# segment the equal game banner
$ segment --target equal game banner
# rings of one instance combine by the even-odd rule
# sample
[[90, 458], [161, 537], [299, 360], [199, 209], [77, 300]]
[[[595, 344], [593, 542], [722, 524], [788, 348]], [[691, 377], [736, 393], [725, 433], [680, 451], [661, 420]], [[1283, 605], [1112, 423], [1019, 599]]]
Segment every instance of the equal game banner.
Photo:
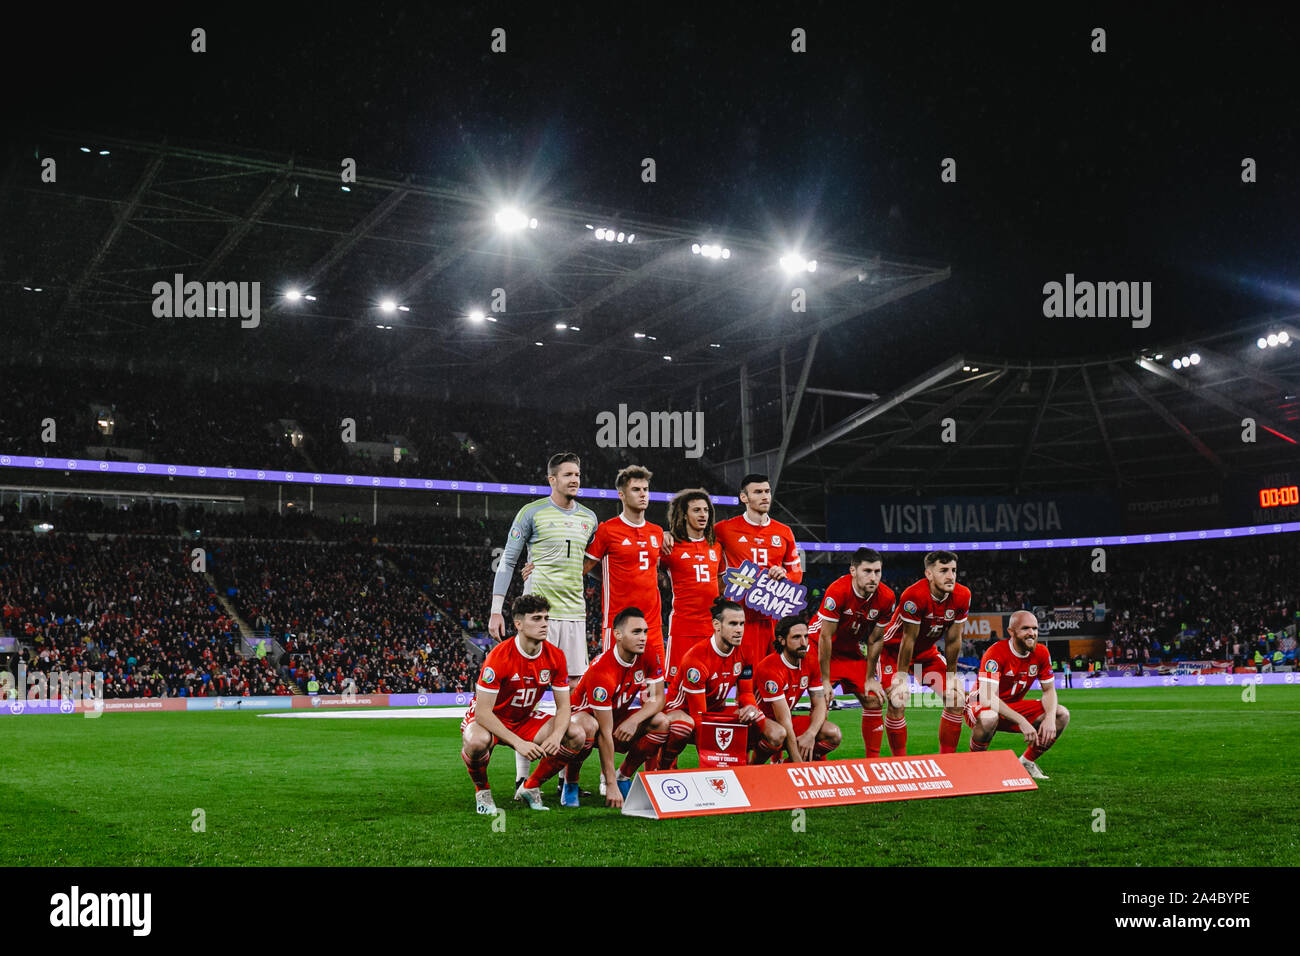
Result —
[[644, 772], [639, 773], [623, 806], [623, 814], [658, 819], [726, 813], [748, 812], [1032, 790], [1038, 788], [1010, 750], [975, 753], [942, 754], [784, 764]]

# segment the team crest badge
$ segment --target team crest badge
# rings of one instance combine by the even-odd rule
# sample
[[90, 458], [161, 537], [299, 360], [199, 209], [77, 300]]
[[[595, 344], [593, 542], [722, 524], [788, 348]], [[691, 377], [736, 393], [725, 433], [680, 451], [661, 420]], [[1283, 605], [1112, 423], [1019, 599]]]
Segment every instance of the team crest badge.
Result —
[[868, 615], [869, 619], [876, 619], [879, 612], [877, 608], [870, 610]]
[[659, 543], [657, 537], [651, 534], [650, 539], [652, 547], [657, 548], [659, 547]]
[[715, 733], [715, 738], [719, 749], [726, 750], [730, 745], [733, 739], [734, 731], [732, 728], [716, 728]]
[[1028, 673], [1031, 678], [1037, 676], [1038, 668], [1037, 664], [1030, 665]]
[[945, 619], [952, 619], [954, 615], [954, 611], [950, 608], [945, 611]]
[[687, 680], [693, 683], [699, 682], [701, 678], [701, 672], [696, 668], [693, 667], [688, 669], [687, 674]]
[[551, 678], [551, 673], [549, 669], [544, 669], [540, 671], [539, 679], [541, 683], [548, 683]]
[[781, 544], [781, 539], [779, 535], [773, 535], [771, 541], [772, 545], [775, 547], [779, 547]]
[[604, 687], [597, 687], [593, 688], [592, 696], [594, 701], [598, 703], [603, 703], [607, 700], [608, 694]]
[[776, 682], [770, 680], [765, 683], [765, 689], [768, 694], [774, 694], [778, 693], [778, 686]]
[[734, 673], [738, 675], [741, 671], [741, 667], [742, 667], [741, 663], [737, 662], [734, 666]]
[[904, 603], [904, 611], [910, 614], [915, 614], [917, 611], [917, 606], [914, 602], [910, 600]]
[[645, 679], [644, 671], [639, 669], [633, 673], [633, 679], [635, 683], [643, 683]]
[[825, 608], [829, 611], [833, 611], [837, 607], [836, 603], [832, 597], [827, 596], [824, 602]]
[[710, 561], [715, 561], [717, 560], [716, 556], [716, 552], [713, 548], [708, 551]]
[[713, 792], [720, 796], [725, 795], [728, 789], [725, 778], [717, 777], [710, 777], [707, 782]]
[[990, 673], [994, 673], [997, 672], [998, 668], [997, 662], [994, 660], [989, 660], [985, 665], [985, 670]]
[[806, 688], [808, 684], [808, 678], [805, 674], [801, 678], [801, 682], [800, 684], [801, 688]]
[[489, 684], [493, 682], [496, 676], [493, 669], [490, 667], [485, 667], [482, 674], [482, 679], [485, 684]]

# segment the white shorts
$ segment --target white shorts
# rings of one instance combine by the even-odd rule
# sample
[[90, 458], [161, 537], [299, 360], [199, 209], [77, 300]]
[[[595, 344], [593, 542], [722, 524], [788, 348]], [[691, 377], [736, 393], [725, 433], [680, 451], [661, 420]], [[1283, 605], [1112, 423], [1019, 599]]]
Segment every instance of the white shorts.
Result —
[[547, 641], [560, 649], [565, 656], [568, 666], [568, 674], [573, 677], [584, 674], [588, 667], [588, 656], [585, 620], [562, 620], [550, 619], [548, 623]]

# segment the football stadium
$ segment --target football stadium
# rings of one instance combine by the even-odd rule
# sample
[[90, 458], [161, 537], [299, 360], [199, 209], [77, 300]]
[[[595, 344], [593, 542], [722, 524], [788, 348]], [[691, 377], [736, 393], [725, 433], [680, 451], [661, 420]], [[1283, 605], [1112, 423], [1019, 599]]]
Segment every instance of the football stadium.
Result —
[[[1278, 35], [1258, 30], [1235, 38], [1244, 66], [1190, 132], [1177, 121], [1197, 92], [1161, 86], [1158, 67], [1217, 23], [1060, 22], [1031, 42], [955, 11], [927, 25], [885, 12], [897, 43], [854, 32], [820, 7], [800, 20], [618, 28], [614, 13], [579, 25], [494, 14], [427, 15], [380, 9], [353, 37], [277, 25], [159, 19], [127, 46], [158, 46], [166, 71], [125, 97], [126, 71], [74, 106], [48, 94], [21, 117], [0, 186], [0, 287], [6, 330], [0, 375], [0, 721], [0, 859], [8, 868], [478, 867], [482, 866], [1250, 868], [1300, 865], [1297, 627], [1300, 623], [1300, 291], [1294, 272], [1296, 177], [1259, 85]], [[950, 85], [924, 78], [963, 48], [991, 60]], [[73, 43], [92, 63], [105, 57], [89, 24]], [[1149, 178], [1175, 140], [1185, 159], [1162, 179]], [[1050, 103], [1098, 135], [1052, 128]]]

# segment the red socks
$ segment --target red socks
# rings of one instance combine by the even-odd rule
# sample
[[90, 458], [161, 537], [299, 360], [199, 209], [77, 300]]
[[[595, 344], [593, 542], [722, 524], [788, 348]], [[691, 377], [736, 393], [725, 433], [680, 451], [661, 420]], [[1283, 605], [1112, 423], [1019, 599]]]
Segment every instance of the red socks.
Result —
[[466, 766], [476, 791], [490, 789], [487, 776], [487, 768], [490, 761], [490, 751], [478, 758], [471, 758], [462, 750], [462, 759]]
[[876, 709], [866, 709], [862, 715], [861, 725], [866, 757], [878, 757], [880, 753], [884, 724], [884, 715], [882, 710]]
[[619, 771], [624, 776], [630, 778], [635, 775], [638, 769], [665, 744], [668, 738], [668, 733], [646, 733], [638, 740], [632, 748]]
[[[562, 745], [556, 756], [544, 758], [526, 780], [524, 786], [528, 789], [533, 789], [539, 787], [565, 767], [576, 757], [578, 753]], [[576, 773], [573, 779], [577, 779]]]
[[693, 726], [683, 721], [673, 721], [670, 726], [668, 739], [663, 746], [659, 760], [661, 767], [671, 766], [693, 737], [694, 731]]
[[886, 717], [884, 721], [884, 725], [892, 756], [906, 756], [907, 727], [906, 716], [895, 719]]
[[942, 713], [939, 734], [940, 749], [938, 753], [956, 753], [959, 744], [963, 726], [963, 720], [961, 716], [944, 709]]
[[990, 742], [981, 743], [976, 741], [973, 736], [970, 743], [970, 752], [980, 752], [987, 751]]

